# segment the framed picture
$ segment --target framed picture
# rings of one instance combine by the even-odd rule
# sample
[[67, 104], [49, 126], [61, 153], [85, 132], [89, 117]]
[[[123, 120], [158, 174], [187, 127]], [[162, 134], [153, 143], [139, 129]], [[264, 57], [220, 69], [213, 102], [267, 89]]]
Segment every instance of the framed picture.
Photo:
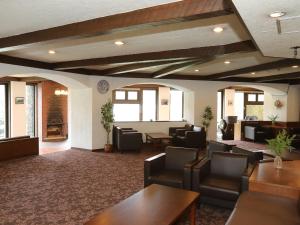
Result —
[[161, 99], [161, 105], [168, 105], [168, 99]]
[[24, 97], [16, 97], [15, 100], [15, 104], [24, 104]]

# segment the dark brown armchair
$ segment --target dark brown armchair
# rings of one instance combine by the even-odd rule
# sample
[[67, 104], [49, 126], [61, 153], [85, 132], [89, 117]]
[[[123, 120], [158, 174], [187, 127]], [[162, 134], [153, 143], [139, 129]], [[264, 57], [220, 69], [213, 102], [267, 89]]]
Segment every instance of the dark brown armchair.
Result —
[[178, 132], [184, 133], [186, 131], [192, 131], [194, 127], [194, 125], [188, 124], [184, 125], [186, 126], [180, 127], [169, 127], [169, 136], [176, 137], [174, 136], [178, 135]]
[[202, 127], [198, 127], [194, 126], [192, 130], [187, 130], [177, 129], [176, 132], [176, 136], [175, 136], [173, 141], [175, 145], [180, 147], [195, 148], [200, 148], [202, 149], [206, 147], [206, 133], [204, 128]]
[[243, 155], [230, 153], [214, 152], [211, 159], [206, 158], [198, 163], [193, 169], [193, 176], [192, 189], [201, 193], [200, 202], [204, 202], [216, 205], [223, 207], [233, 208], [237, 199], [242, 192], [248, 190], [248, 179], [252, 172], [254, 167], [248, 165], [248, 160], [247, 156]]
[[198, 162], [198, 149], [193, 149], [177, 147], [170, 147], [170, 146], [166, 148], [165, 152], [147, 159], [144, 162], [144, 187], [154, 183], [173, 187], [186, 189], [191, 190], [192, 170], [193, 166]]
[[139, 151], [142, 147], [143, 142], [142, 137], [142, 133], [140, 133], [137, 131], [130, 128], [125, 128], [116, 127], [116, 135], [115, 139], [116, 143], [116, 147], [122, 154], [124, 151], [131, 150], [135, 150]]

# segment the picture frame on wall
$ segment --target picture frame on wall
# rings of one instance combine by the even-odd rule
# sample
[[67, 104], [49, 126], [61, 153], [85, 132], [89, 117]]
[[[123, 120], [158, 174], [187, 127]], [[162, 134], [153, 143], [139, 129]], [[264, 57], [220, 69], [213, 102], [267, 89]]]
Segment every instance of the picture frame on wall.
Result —
[[15, 100], [15, 104], [24, 104], [25, 100], [24, 97], [16, 97]]
[[168, 99], [161, 99], [161, 105], [168, 105]]

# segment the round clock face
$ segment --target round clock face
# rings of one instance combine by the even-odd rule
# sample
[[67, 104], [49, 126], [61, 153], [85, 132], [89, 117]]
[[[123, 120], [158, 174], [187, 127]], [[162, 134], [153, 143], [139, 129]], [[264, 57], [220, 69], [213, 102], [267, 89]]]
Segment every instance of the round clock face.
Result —
[[97, 84], [97, 88], [99, 93], [103, 94], [108, 92], [109, 88], [109, 83], [105, 80], [100, 80]]

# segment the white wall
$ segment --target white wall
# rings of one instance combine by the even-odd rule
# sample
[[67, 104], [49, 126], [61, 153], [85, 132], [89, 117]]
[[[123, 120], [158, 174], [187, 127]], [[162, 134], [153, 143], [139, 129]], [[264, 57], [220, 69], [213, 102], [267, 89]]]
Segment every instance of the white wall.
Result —
[[[208, 132], [208, 139], [214, 139], [216, 135], [216, 120], [217, 98], [217, 91], [228, 87], [232, 86], [232, 82], [218, 82], [198, 81], [151, 79], [118, 78], [91, 76], [85, 76], [61, 72], [51, 72], [44, 70], [0, 64], [0, 77], [9, 75], [20, 74], [23, 76], [30, 76], [34, 75], [53, 80], [61, 83], [69, 88], [70, 92], [71, 112], [70, 120], [71, 139], [72, 147], [78, 147], [88, 149], [94, 149], [103, 148], [105, 141], [105, 132], [100, 122], [100, 108], [111, 96], [111, 90], [129, 85], [140, 83], [154, 83], [161, 84], [175, 88], [184, 91], [185, 99], [184, 117], [187, 121], [197, 125], [201, 125], [201, 119], [204, 109], [207, 105], [211, 106], [215, 118], [212, 122]], [[294, 91], [287, 93], [288, 85], [284, 84], [262, 84], [256, 85], [248, 83], [235, 83], [235, 85], [252, 87], [262, 90], [266, 93], [270, 93], [266, 100], [266, 105], [272, 106], [274, 96], [282, 96], [285, 103], [280, 112], [281, 116], [280, 120], [285, 122], [290, 115], [294, 118], [293, 108], [286, 106], [296, 95]], [[129, 125], [139, 130], [148, 131], [156, 130], [167, 131], [168, 123], [160, 124], [157, 122], [149, 123], [138, 122]], [[106, 94], [99, 94], [97, 90], [97, 82], [102, 79], [107, 80], [110, 84], [110, 91]], [[298, 100], [293, 99], [293, 104]], [[269, 109], [264, 111], [271, 112]]]
[[[170, 88], [168, 87], [159, 87], [158, 90], [158, 120], [163, 121], [168, 121], [170, 118]], [[162, 105], [161, 102], [162, 99], [169, 101], [167, 105]]]
[[[11, 99], [10, 98], [11, 106], [11, 137], [21, 136], [26, 135], [26, 86], [26, 82], [19, 82], [13, 81], [10, 83]], [[15, 104], [15, 98], [17, 97], [23, 97], [24, 99], [24, 104]]]
[[287, 107], [288, 105], [287, 112], [287, 121], [300, 121], [300, 85], [296, 86], [291, 86], [289, 89], [288, 94]]

